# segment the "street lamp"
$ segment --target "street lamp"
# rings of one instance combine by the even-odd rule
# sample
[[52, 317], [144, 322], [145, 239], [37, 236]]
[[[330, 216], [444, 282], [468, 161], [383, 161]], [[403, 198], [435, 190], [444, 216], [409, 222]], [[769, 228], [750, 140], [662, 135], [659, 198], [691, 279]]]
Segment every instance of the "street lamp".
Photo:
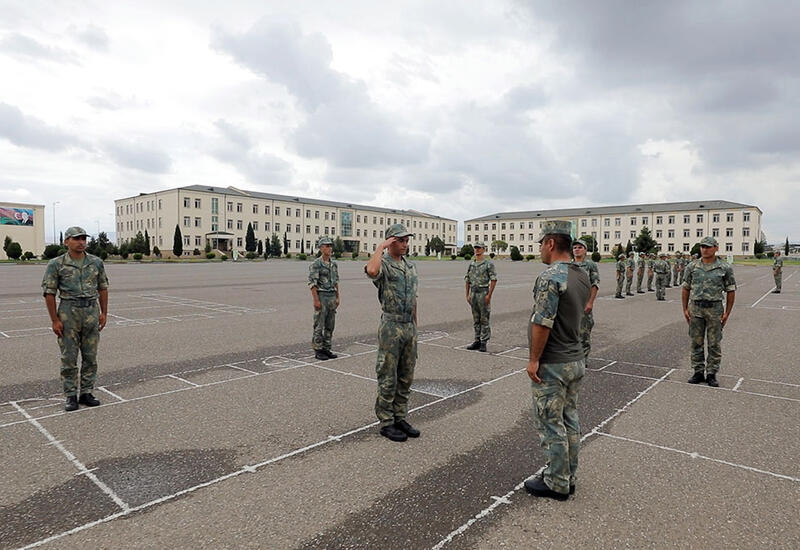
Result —
[[55, 207], [60, 203], [56, 201], [52, 203], [53, 205], [53, 228], [54, 232], [53, 239], [54, 244], [63, 244], [57, 242], [56, 227]]

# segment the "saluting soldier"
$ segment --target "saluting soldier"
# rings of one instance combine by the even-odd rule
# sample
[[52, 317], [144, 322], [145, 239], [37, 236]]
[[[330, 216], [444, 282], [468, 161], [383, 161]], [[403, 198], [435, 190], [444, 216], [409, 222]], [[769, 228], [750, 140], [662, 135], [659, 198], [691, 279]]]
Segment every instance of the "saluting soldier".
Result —
[[661, 251], [659, 255], [660, 259], [654, 263], [654, 268], [656, 279], [656, 295], [658, 301], [665, 301], [665, 288], [669, 274], [669, 265], [667, 261], [667, 252]]
[[[682, 291], [683, 312], [689, 327], [691, 361], [694, 373], [688, 382], [694, 384], [706, 382], [713, 387], [718, 387], [716, 375], [720, 367], [722, 331], [729, 317], [734, 304], [736, 285], [732, 266], [716, 257], [718, 242], [712, 237], [704, 237], [700, 242], [701, 257], [700, 261], [693, 262], [687, 272]], [[727, 301], [723, 307], [722, 301], [724, 293]], [[707, 358], [704, 350], [706, 342], [708, 351]]]
[[[73, 411], [79, 409], [79, 403], [91, 407], [100, 405], [100, 401], [92, 395], [97, 376], [97, 351], [100, 333], [106, 325], [108, 304], [108, 281], [103, 262], [100, 258], [85, 252], [87, 233], [80, 227], [74, 226], [66, 229], [64, 243], [68, 252], [48, 261], [42, 283], [43, 292], [53, 331], [57, 336], [61, 354], [61, 382], [66, 399], [65, 411]], [[77, 365], [79, 351], [81, 356], [80, 377]], [[56, 307], [57, 292], [60, 300]]]
[[417, 355], [417, 294], [418, 280], [416, 268], [406, 257], [409, 237], [414, 236], [401, 224], [393, 224], [386, 231], [386, 240], [380, 244], [365, 267], [365, 272], [378, 290], [378, 297], [382, 310], [378, 333], [378, 347], [376, 368], [378, 387], [375, 411], [380, 424], [380, 434], [393, 441], [406, 441], [407, 437], [419, 437], [420, 431], [412, 427], [407, 421], [408, 403]]
[[471, 307], [473, 319], [474, 333], [474, 341], [466, 349], [487, 352], [487, 343], [491, 336], [490, 320], [491, 298], [497, 283], [497, 277], [495, 265], [492, 261], [484, 257], [485, 243], [478, 241], [473, 246], [476, 255], [469, 265], [465, 277], [466, 300]]
[[648, 277], [647, 280], [647, 292], [654, 291], [653, 285], [654, 275], [654, 271], [655, 259], [656, 257], [654, 253], [649, 253], [647, 256]]
[[631, 288], [636, 264], [633, 251], [628, 254], [628, 259], [626, 263], [626, 296], [631, 296], [635, 295], [631, 292]]
[[642, 252], [639, 255], [637, 262], [637, 293], [645, 293], [642, 289], [643, 282], [646, 263], [646, 254]]
[[625, 259], [625, 254], [618, 254], [618, 260], [616, 264], [616, 277], [617, 287], [616, 291], [615, 298], [620, 299], [624, 299], [624, 296], [622, 295], [623, 285], [625, 277], [626, 264]]
[[775, 289], [772, 293], [781, 293], [782, 279], [782, 274], [783, 260], [781, 257], [781, 251], [775, 251], [774, 256], [773, 269], [773, 273], [775, 285]]
[[333, 359], [338, 356], [331, 351], [332, 343], [332, 336], [335, 326], [335, 318], [337, 309], [340, 303], [338, 264], [331, 258], [333, 242], [328, 236], [322, 236], [318, 242], [318, 248], [321, 254], [309, 267], [308, 284], [312, 295], [314, 308], [312, 345], [315, 352], [316, 359], [321, 360]]
[[594, 325], [593, 312], [593, 304], [598, 293], [600, 280], [598, 267], [596, 263], [590, 259], [587, 259], [587, 248], [586, 243], [583, 239], [578, 239], [573, 242], [572, 250], [574, 259], [573, 262], [586, 272], [591, 285], [589, 299], [584, 309], [584, 314], [582, 318], [580, 329], [580, 336], [584, 353], [584, 357], [587, 359], [591, 348], [591, 332]]

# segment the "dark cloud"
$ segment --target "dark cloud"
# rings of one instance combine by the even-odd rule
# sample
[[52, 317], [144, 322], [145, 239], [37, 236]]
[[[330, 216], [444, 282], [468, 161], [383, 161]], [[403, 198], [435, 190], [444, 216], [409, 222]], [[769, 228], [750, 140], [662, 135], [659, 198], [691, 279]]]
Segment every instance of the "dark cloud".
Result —
[[48, 125], [40, 119], [23, 114], [19, 108], [0, 102], [0, 136], [5, 138], [15, 145], [49, 151], [58, 151], [73, 147], [83, 147], [82, 142], [75, 136]]
[[301, 155], [314, 158], [323, 158], [333, 165], [348, 167], [380, 166], [400, 164], [414, 164], [425, 160], [428, 146], [428, 138], [403, 128], [399, 120], [394, 120], [369, 98], [365, 84], [331, 68], [332, 50], [326, 38], [318, 33], [304, 34], [296, 23], [262, 19], [246, 32], [238, 35], [217, 30], [212, 42], [213, 47], [232, 56], [237, 62], [269, 80], [283, 85], [296, 98], [307, 114], [306, 120], [298, 127], [294, 135], [293, 144]]
[[30, 60], [43, 60], [64, 63], [77, 63], [79, 58], [73, 53], [61, 48], [44, 44], [26, 35], [18, 33], [11, 33], [0, 39], [0, 51], [19, 58]]
[[172, 164], [172, 160], [168, 154], [152, 146], [144, 145], [139, 142], [116, 140], [108, 140], [103, 145], [103, 149], [113, 161], [122, 166], [143, 172], [154, 174], [160, 174], [168, 172]]

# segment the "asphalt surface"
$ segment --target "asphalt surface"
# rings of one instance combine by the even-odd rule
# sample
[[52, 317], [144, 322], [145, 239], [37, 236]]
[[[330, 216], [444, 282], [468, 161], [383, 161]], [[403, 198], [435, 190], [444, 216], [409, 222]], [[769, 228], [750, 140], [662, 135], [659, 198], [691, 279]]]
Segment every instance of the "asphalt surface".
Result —
[[737, 303], [724, 334], [720, 389], [689, 385], [688, 336], [677, 287], [667, 290], [667, 302], [656, 302], [654, 293], [613, 300], [613, 265], [603, 263], [591, 359], [579, 398], [584, 437], [577, 494], [564, 503], [529, 497], [520, 484], [544, 465], [531, 417], [530, 383], [524, 372], [533, 279], [544, 268], [539, 262], [497, 262], [499, 281], [492, 306], [492, 337], [487, 355], [462, 349], [472, 341], [471, 317], [463, 289], [464, 262], [420, 262], [419, 355], [408, 419], [423, 432], [421, 438], [397, 444], [378, 436], [373, 410], [376, 330], [379, 312], [375, 288], [363, 274], [363, 262], [340, 261], [342, 297], [333, 341], [338, 360], [316, 362], [310, 349], [312, 303], [305, 283], [306, 261], [241, 263], [109, 265], [111, 317], [100, 341], [98, 390], [103, 406], [65, 414], [58, 379], [58, 349], [38, 290], [44, 266], [0, 266], [0, 353], [3, 377], [0, 386], [0, 548], [44, 546], [219, 548], [519, 548], [542, 544], [548, 547], [693, 548], [800, 548], [800, 467], [795, 459], [800, 449], [800, 269], [786, 268], [782, 295], [771, 294], [771, 268], [736, 266]]

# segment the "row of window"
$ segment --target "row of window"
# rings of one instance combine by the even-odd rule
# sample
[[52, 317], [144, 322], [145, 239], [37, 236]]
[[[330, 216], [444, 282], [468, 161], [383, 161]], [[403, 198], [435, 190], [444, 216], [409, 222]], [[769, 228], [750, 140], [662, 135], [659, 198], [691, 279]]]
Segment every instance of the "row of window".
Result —
[[[519, 241], [525, 241], [527, 236], [521, 232], [515, 240], [515, 234], [500, 234], [500, 240], [505, 241], [508, 235], [510, 242]], [[469, 242], [480, 240], [480, 235], [477, 234], [473, 235], [467, 235], [466, 240]], [[750, 228], [745, 226], [742, 230], [742, 237], [750, 237]], [[734, 237], [734, 228], [726, 228], [725, 233], [726, 237]], [[704, 230], [699, 228], [695, 230], [695, 236], [701, 239], [704, 235]], [[720, 236], [720, 228], [712, 228], [711, 236], [716, 237]], [[691, 238], [691, 229], [683, 229], [683, 238]], [[663, 238], [663, 230], [655, 230], [655, 238], [659, 239]], [[603, 239], [607, 240], [611, 239], [611, 231], [603, 231]], [[667, 238], [675, 238], [675, 230], [671, 229], [667, 231]], [[638, 235], [637, 230], [631, 230], [628, 238], [635, 239]], [[614, 239], [618, 240], [622, 238], [622, 231], [614, 231]], [[530, 233], [527, 240], [533, 241], [535, 238], [534, 234]], [[483, 234], [483, 241], [489, 241], [489, 234]], [[497, 240], [497, 234], [492, 234], [490, 242]], [[591, 234], [593, 238], [597, 239], [597, 232], [593, 231]]]
[[[734, 252], [734, 245], [730, 242], [724, 243], [724, 248], [725, 252]], [[748, 253], [750, 250], [749, 242], [743, 242], [741, 246], [741, 253]], [[690, 252], [692, 244], [687, 243], [682, 243], [682, 252]], [[667, 252], [675, 252], [675, 243], [667, 243]], [[610, 244], [607, 243], [603, 245], [603, 252], [610, 252]]]

